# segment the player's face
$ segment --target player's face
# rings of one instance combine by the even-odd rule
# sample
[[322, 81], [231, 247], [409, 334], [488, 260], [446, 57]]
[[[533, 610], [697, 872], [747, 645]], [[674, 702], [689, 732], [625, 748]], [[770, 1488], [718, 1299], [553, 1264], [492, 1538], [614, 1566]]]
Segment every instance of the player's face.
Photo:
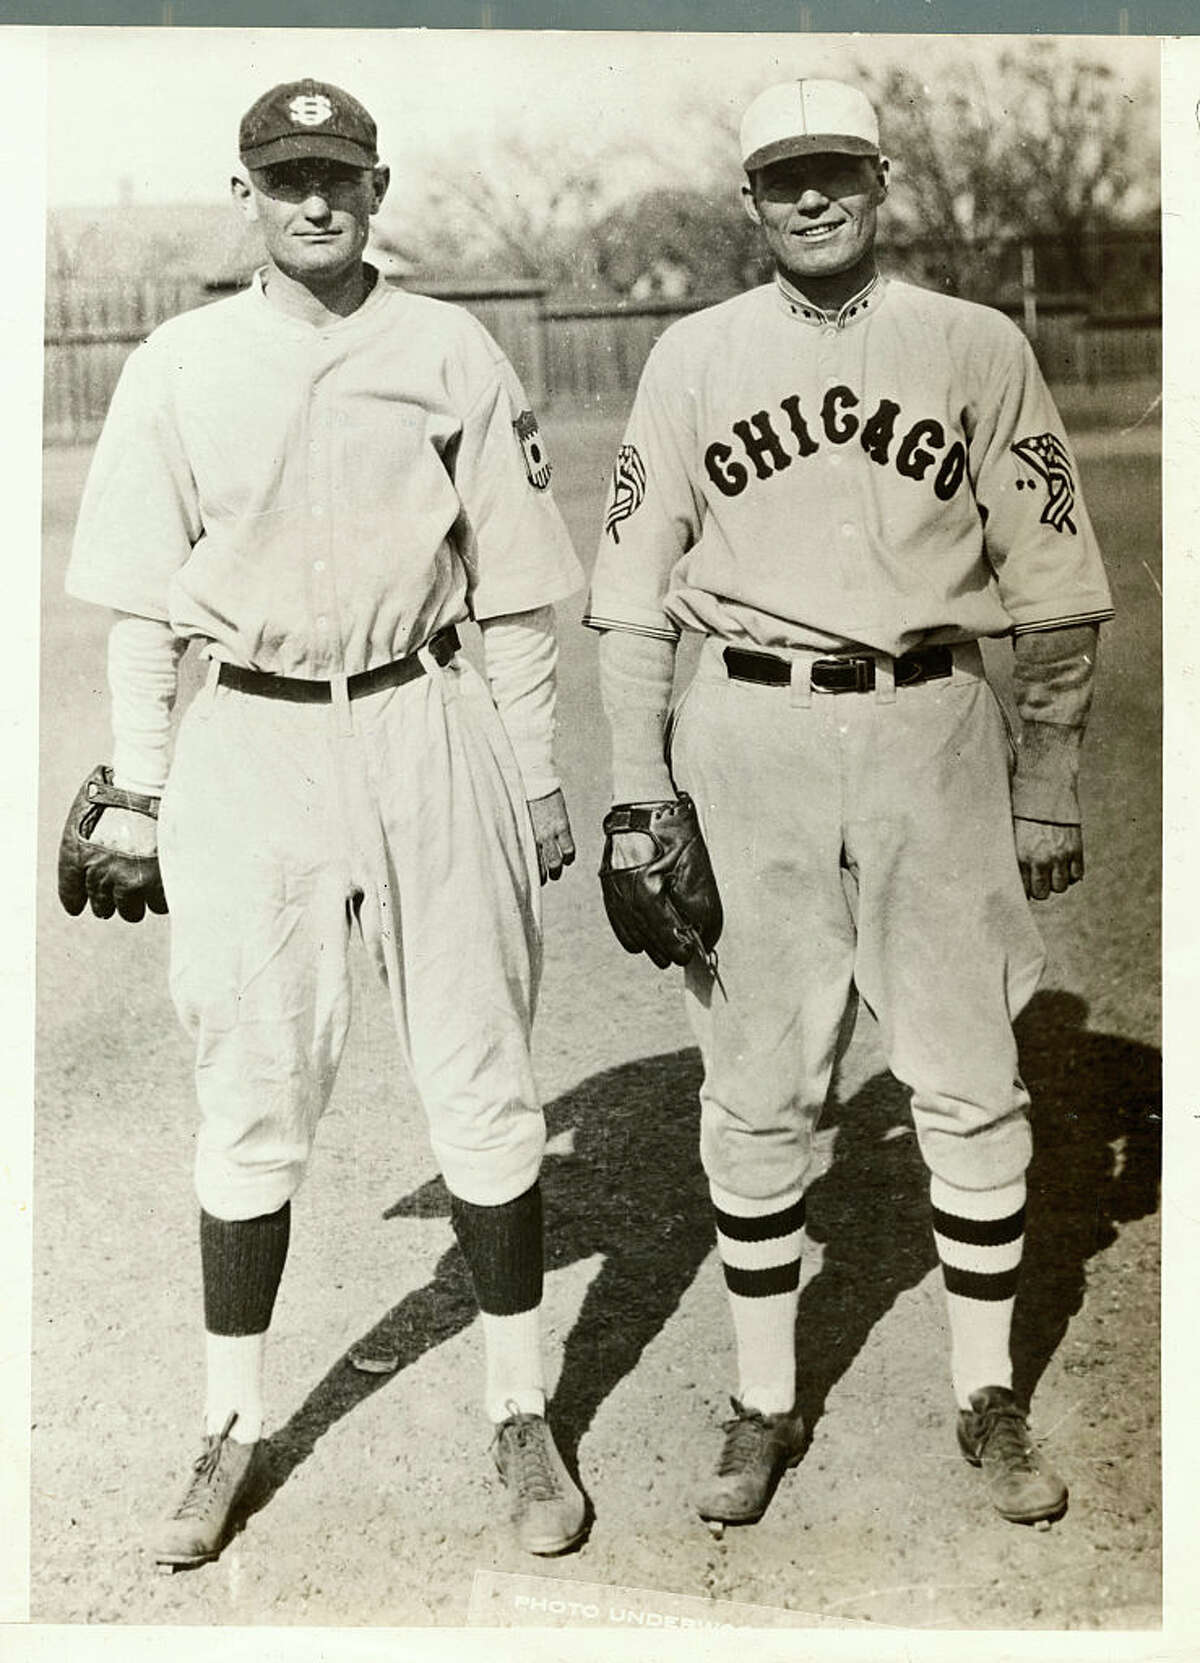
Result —
[[284, 273], [303, 283], [322, 283], [335, 280], [358, 264], [368, 239], [369, 221], [382, 202], [388, 179], [387, 168], [364, 169], [318, 157], [283, 162], [249, 172], [251, 217], [261, 225], [268, 257]]
[[847, 272], [868, 260], [874, 245], [878, 207], [886, 195], [887, 161], [827, 152], [784, 159], [758, 170], [746, 191], [748, 212], [762, 227], [769, 250], [781, 271], [801, 284]]

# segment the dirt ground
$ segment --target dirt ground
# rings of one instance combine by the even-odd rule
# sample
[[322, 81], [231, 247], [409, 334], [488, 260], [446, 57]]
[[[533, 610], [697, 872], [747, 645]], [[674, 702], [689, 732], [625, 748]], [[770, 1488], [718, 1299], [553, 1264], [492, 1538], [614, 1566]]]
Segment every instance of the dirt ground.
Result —
[[[269, 1473], [245, 1527], [214, 1566], [158, 1577], [141, 1544], [194, 1454], [201, 1408], [201, 1306], [190, 1161], [194, 1125], [189, 1056], [166, 993], [167, 922], [67, 921], [52, 896], [52, 849], [76, 782], [108, 749], [102, 614], [62, 599], [62, 570], [87, 454], [47, 452], [33, 1361], [32, 1618], [50, 1624], [422, 1626], [508, 1621], [500, 1604], [471, 1604], [479, 1571], [675, 1598], [762, 1608], [761, 1623], [915, 1629], [1153, 1630], [1160, 1620], [1158, 1301], [1159, 1056], [1158, 1003], [1160, 545], [1157, 429], [1112, 400], [1117, 426], [1079, 435], [1085, 490], [1109, 558], [1117, 603], [1085, 763], [1089, 876], [1080, 888], [1037, 909], [1051, 957], [1045, 983], [1021, 1021], [1022, 1067], [1036, 1103], [1029, 1236], [1016, 1339], [1017, 1383], [1073, 1492], [1067, 1517], [1047, 1533], [1004, 1524], [954, 1447], [943, 1298], [928, 1224], [925, 1179], [899, 1089], [883, 1068], [870, 1020], [861, 1020], [822, 1130], [822, 1174], [811, 1189], [797, 1342], [812, 1445], [760, 1524], [714, 1539], [688, 1509], [688, 1487], [714, 1455], [734, 1373], [724, 1296], [696, 1145], [698, 1067], [675, 978], [625, 956], [607, 932], [595, 880], [606, 787], [592, 640], [563, 612], [561, 756], [580, 852], [575, 868], [546, 894], [547, 964], [535, 1045], [551, 1140], [544, 1173], [553, 1421], [595, 1513], [587, 1542], [563, 1560], [531, 1561], [510, 1546], [480, 1407], [482, 1342], [419, 1109], [395, 1054], [383, 992], [360, 973], [353, 1039], [295, 1216], [268, 1364]], [[581, 552], [590, 557], [617, 429], [611, 419], [545, 421], [560, 498]], [[352, 1371], [346, 1355], [359, 1342], [397, 1353], [401, 1366], [386, 1376]]]

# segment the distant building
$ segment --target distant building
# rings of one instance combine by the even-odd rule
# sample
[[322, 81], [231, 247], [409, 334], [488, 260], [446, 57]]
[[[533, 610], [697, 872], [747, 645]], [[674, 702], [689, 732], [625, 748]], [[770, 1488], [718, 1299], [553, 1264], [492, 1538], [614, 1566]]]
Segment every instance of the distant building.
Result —
[[[46, 264], [48, 285], [117, 285], [140, 279], [173, 286], [194, 286], [199, 296], [243, 288], [265, 257], [259, 228], [244, 218], [230, 202], [159, 204], [125, 201], [117, 205], [53, 208], [46, 214]], [[368, 257], [390, 281], [410, 276], [417, 264], [404, 253], [368, 247]]]
[[54, 208], [47, 213], [46, 242], [47, 277], [50, 281], [99, 283], [144, 277], [166, 282], [195, 281], [200, 287], [213, 272], [252, 267], [261, 260], [261, 235], [228, 202], [168, 204], [127, 202], [115, 206]]

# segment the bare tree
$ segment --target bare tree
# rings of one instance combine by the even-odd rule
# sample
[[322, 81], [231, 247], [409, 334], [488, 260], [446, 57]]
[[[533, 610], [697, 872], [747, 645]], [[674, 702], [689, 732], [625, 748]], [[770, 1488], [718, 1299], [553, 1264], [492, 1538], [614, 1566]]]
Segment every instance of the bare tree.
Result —
[[1019, 50], [1004, 48], [992, 63], [970, 53], [927, 85], [911, 70], [894, 68], [878, 78], [862, 75], [881, 112], [885, 149], [896, 158], [888, 222], [892, 233], [943, 242], [947, 284], [968, 293], [995, 285], [997, 248], [1018, 238], [1055, 245], [1066, 279], [1082, 291], [1095, 287], [1096, 273], [1088, 252], [1099, 235], [1145, 220], [1157, 206], [1156, 110], [1153, 89], [1122, 90], [1105, 64], [1065, 55], [1055, 41], [1032, 41]]
[[[472, 156], [459, 156], [430, 167], [423, 197], [414, 207], [405, 225], [405, 246], [416, 249], [427, 269], [538, 279], [553, 286], [586, 287], [597, 283], [596, 229], [638, 177], [637, 153], [632, 146], [598, 152], [581, 141], [550, 137], [535, 139], [514, 133]], [[379, 239], [385, 242], [389, 231], [382, 225]]]
[[[918, 279], [992, 300], [1009, 281], [1019, 286], [1019, 241], [1037, 242], [1042, 275], [1055, 287], [1092, 293], [1120, 279], [1097, 251], [1097, 238], [1123, 227], [1157, 223], [1157, 101], [1153, 87], [1128, 88], [1101, 62], [1037, 39], [987, 55], [970, 48], [926, 78], [900, 67], [857, 75], [880, 109], [884, 148], [895, 160], [892, 191], [882, 229], [885, 238], [910, 245], [909, 268]], [[758, 87], [716, 108], [681, 102], [669, 151], [634, 142], [600, 149], [578, 133], [508, 134], [485, 148], [429, 164], [423, 195], [403, 219], [403, 244], [428, 271], [540, 279], [552, 287], [627, 294], [648, 271], [665, 263], [686, 271], [690, 293], [709, 295], [757, 281], [764, 274], [760, 244], [739, 203], [738, 113]], [[389, 242], [389, 221], [379, 224], [379, 242]]]
[[758, 233], [744, 213], [737, 191], [722, 184], [708, 189], [682, 186], [654, 187], [619, 205], [594, 230], [596, 268], [603, 283], [617, 294], [633, 294], [654, 270], [668, 267], [686, 280], [683, 291], [693, 295], [730, 294], [766, 276]]

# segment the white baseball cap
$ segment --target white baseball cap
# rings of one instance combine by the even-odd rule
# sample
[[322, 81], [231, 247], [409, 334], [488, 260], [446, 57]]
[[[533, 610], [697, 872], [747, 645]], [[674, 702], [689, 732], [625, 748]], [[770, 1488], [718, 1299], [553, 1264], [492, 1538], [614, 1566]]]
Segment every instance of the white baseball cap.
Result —
[[879, 155], [879, 132], [876, 114], [868, 99], [857, 88], [838, 81], [823, 79], [801, 79], [770, 86], [755, 98], [744, 114], [740, 128], [740, 148], [744, 170], [748, 173], [782, 159], [809, 153], [836, 152], [867, 156]]

